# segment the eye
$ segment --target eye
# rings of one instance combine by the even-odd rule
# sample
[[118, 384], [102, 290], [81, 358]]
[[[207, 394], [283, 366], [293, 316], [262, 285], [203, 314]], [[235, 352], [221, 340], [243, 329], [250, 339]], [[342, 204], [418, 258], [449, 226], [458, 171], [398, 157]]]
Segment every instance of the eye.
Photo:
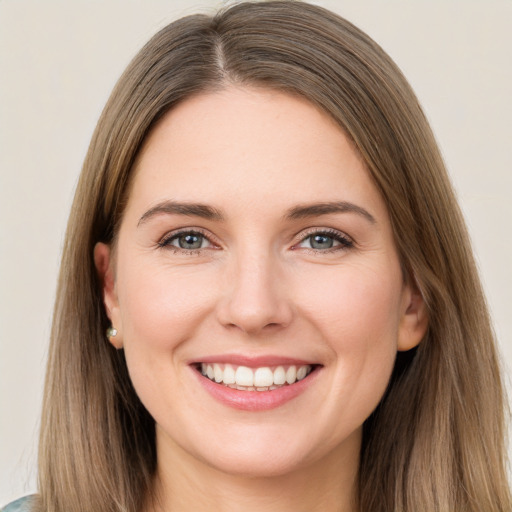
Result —
[[353, 247], [353, 242], [347, 237], [341, 233], [336, 231], [316, 231], [309, 234], [298, 243], [295, 247], [309, 249], [316, 251], [340, 250]]
[[195, 251], [211, 247], [213, 245], [206, 236], [199, 232], [195, 231], [184, 231], [176, 233], [172, 233], [163, 238], [159, 245], [161, 247], [172, 247], [179, 250], [190, 251]]

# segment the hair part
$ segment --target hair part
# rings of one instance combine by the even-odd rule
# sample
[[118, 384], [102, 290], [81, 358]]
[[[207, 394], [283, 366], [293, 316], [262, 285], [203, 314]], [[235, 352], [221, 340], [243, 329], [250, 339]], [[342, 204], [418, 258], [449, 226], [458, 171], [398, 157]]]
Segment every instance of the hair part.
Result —
[[233, 85], [270, 88], [302, 96], [330, 115], [352, 140], [387, 205], [398, 251], [407, 276], [417, 282], [428, 308], [429, 331], [417, 350], [400, 355], [386, 395], [365, 425], [359, 475], [360, 511], [430, 512], [434, 511], [505, 512], [512, 507], [505, 469], [505, 404], [493, 334], [467, 232], [433, 134], [412, 90], [395, 64], [372, 39], [348, 22], [323, 8], [287, 0], [237, 4], [212, 16], [196, 15], [177, 20], [157, 33], [136, 56], [118, 82], [96, 127], [78, 184], [66, 234], [53, 323], [44, 398], [39, 457], [40, 509], [48, 512], [113, 511], [138, 512], [150, 496], [156, 464], [155, 423], [138, 399], [129, 378], [122, 350], [117, 352], [104, 338], [108, 322], [93, 261], [93, 248], [98, 241], [114, 243], [130, 188], [135, 160], [148, 134], [169, 110], [190, 96]]

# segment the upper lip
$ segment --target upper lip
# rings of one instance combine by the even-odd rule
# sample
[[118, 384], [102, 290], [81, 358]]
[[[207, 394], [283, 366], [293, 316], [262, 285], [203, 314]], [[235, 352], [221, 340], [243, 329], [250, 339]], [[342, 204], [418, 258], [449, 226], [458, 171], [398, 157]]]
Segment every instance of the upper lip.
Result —
[[208, 363], [212, 364], [216, 363], [221, 364], [231, 364], [237, 366], [245, 366], [250, 368], [254, 368], [270, 366], [289, 366], [294, 365], [298, 366], [307, 365], [312, 365], [319, 364], [314, 361], [291, 357], [284, 356], [270, 355], [250, 356], [235, 354], [223, 354], [217, 355], [206, 356], [203, 358], [194, 359], [190, 364]]

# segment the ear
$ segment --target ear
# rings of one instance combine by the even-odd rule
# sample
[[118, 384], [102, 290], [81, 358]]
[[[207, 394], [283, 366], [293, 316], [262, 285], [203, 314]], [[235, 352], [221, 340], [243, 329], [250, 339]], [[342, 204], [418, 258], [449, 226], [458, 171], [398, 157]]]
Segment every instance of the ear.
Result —
[[428, 327], [428, 319], [427, 308], [423, 297], [415, 281], [412, 278], [411, 282], [405, 284], [403, 293], [402, 310], [402, 314], [400, 322], [398, 340], [398, 351], [407, 351], [417, 346], [421, 341], [425, 335]]
[[117, 334], [109, 338], [110, 343], [117, 349], [123, 348], [122, 335], [122, 325], [119, 304], [116, 291], [113, 258], [111, 247], [108, 245], [100, 242], [95, 245], [94, 252], [94, 261], [98, 276], [102, 286], [103, 296], [103, 300], [107, 315], [111, 322], [113, 327], [117, 330]]

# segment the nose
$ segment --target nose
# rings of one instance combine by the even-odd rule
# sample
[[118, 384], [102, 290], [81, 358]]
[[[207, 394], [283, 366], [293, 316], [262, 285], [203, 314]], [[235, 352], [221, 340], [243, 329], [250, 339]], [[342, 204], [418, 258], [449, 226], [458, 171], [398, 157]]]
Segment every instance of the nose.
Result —
[[287, 294], [286, 283], [278, 263], [267, 255], [254, 255], [238, 258], [224, 277], [226, 283], [222, 286], [225, 290], [217, 308], [217, 318], [224, 327], [238, 329], [247, 334], [255, 335], [261, 333], [279, 330], [289, 325], [293, 316], [293, 309]]

